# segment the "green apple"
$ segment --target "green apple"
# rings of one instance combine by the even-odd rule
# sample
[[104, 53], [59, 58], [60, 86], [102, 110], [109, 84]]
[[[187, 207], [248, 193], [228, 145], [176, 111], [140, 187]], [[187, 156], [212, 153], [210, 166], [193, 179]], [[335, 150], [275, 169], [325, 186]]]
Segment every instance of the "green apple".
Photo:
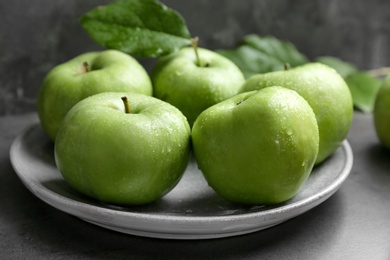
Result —
[[179, 181], [188, 163], [190, 151], [190, 127], [184, 115], [174, 106], [150, 96], [132, 93], [107, 92], [94, 95], [81, 101], [70, 110], [65, 117], [58, 132], [55, 144], [55, 160], [58, 168], [67, 183], [76, 190], [90, 197], [106, 203], [122, 205], [138, 205], [148, 203], [158, 199], [171, 190]]
[[199, 114], [205, 109], [237, 94], [241, 86], [244, 82], [244, 76], [238, 67], [231, 61], [215, 52], [205, 49], [199, 48], [194, 51], [194, 48], [188, 47], [160, 59], [155, 66], [151, 75], [154, 91], [154, 96], [171, 104], [180, 109], [187, 118], [191, 126]]
[[124, 53], [114, 50], [107, 50], [102, 52], [92, 52], [83, 54], [55, 67], [47, 74], [42, 83], [38, 96], [38, 105], [37, 109], [41, 124], [48, 135], [54, 141], [61, 122], [68, 111], [77, 103], [81, 100], [91, 95], [103, 92], [133, 92], [148, 95], [152, 95], [152, 85], [149, 76], [143, 67], [132, 57]]
[[269, 205], [283, 202], [293, 197], [305, 182], [310, 174], [316, 159], [319, 147], [319, 134], [316, 119], [313, 111], [307, 101], [294, 91], [281, 87], [274, 86], [257, 91], [242, 93], [209, 108], [202, 112], [194, 124], [192, 130], [192, 139], [195, 158], [209, 185], [219, 194], [228, 200], [233, 202], [254, 205]]
[[390, 150], [390, 74], [385, 80], [382, 85], [376, 97], [374, 109], [374, 124], [377, 135], [381, 143]]
[[297, 91], [310, 105], [315, 113], [319, 129], [320, 140], [319, 153], [316, 162], [317, 165], [323, 161], [335, 151], [346, 137], [349, 131], [353, 117], [353, 103], [351, 94], [347, 85], [341, 76], [333, 69], [325, 65], [318, 63], [311, 63], [283, 71], [272, 72], [253, 76], [246, 81], [240, 92], [250, 91], [263, 88], [274, 85], [281, 86]]

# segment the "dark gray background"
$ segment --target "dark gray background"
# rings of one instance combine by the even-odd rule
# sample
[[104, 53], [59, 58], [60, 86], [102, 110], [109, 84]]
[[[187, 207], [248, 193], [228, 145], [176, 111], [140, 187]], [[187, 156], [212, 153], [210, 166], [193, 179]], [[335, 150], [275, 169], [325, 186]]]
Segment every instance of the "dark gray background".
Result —
[[[390, 0], [326, 0], [247, 0], [243, 1], [231, 0], [198, 0], [184, 1], [162, 0], [165, 4], [181, 13], [185, 19], [192, 35], [201, 37], [201, 46], [212, 49], [231, 48], [244, 36], [248, 34], [273, 35], [281, 39], [290, 41], [296, 45], [298, 49], [312, 59], [322, 55], [336, 56], [355, 64], [361, 69], [371, 69], [390, 65]], [[37, 92], [44, 75], [54, 66], [84, 52], [102, 49], [87, 36], [78, 22], [78, 17], [94, 7], [111, 2], [106, 0], [32, 0], [0, 0], [0, 115], [23, 113], [35, 110]], [[149, 72], [154, 60], [141, 60]]]

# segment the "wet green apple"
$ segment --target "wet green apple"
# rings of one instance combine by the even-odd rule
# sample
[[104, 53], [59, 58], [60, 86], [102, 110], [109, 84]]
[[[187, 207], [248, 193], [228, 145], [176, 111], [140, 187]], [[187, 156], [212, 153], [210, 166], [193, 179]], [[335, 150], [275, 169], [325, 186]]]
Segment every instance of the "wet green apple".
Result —
[[85, 53], [55, 67], [47, 74], [42, 83], [38, 96], [38, 105], [37, 109], [41, 124], [48, 135], [54, 141], [60, 124], [67, 112], [77, 103], [81, 100], [91, 95], [103, 92], [133, 92], [148, 95], [152, 95], [152, 87], [150, 78], [144, 68], [140, 65], [136, 59], [124, 53], [114, 50], [108, 50], [101, 52], [95, 52]]
[[242, 93], [209, 108], [202, 112], [195, 122], [192, 131], [193, 148], [196, 160], [209, 185], [221, 196], [232, 202], [254, 205], [269, 205], [283, 202], [293, 197], [305, 182], [310, 174], [318, 154], [319, 142], [318, 128], [314, 113], [307, 101], [294, 91], [280, 87], [270, 87], [257, 91]]
[[319, 129], [320, 140], [319, 153], [316, 161], [317, 165], [323, 161], [335, 151], [346, 137], [349, 131], [353, 117], [353, 103], [351, 94], [347, 85], [341, 76], [333, 69], [325, 65], [318, 63], [311, 63], [283, 71], [273, 72], [252, 76], [242, 87], [241, 92], [250, 91], [263, 88], [274, 85], [281, 86], [297, 91], [310, 105], [315, 113]]
[[55, 144], [55, 160], [58, 168], [67, 183], [77, 191], [90, 197], [106, 203], [122, 205], [138, 205], [152, 202], [160, 198], [174, 187], [180, 179], [188, 163], [190, 151], [190, 127], [184, 115], [175, 107], [165, 102], [149, 96], [133, 93], [107, 92], [94, 95], [79, 102], [67, 113], [58, 132]]
[[244, 82], [244, 76], [238, 67], [231, 61], [215, 52], [205, 49], [197, 48], [198, 57], [193, 47], [184, 48], [177, 52], [162, 58], [158, 61], [152, 72], [151, 77], [153, 84], [154, 92], [154, 96], [171, 104], [180, 109], [187, 118], [191, 126], [199, 114], [205, 109], [213, 105], [237, 94], [241, 86]]
[[382, 85], [378, 93], [375, 101], [374, 112], [373, 111], [374, 117], [374, 124], [377, 135], [381, 143], [390, 150], [390, 74], [385, 80]]

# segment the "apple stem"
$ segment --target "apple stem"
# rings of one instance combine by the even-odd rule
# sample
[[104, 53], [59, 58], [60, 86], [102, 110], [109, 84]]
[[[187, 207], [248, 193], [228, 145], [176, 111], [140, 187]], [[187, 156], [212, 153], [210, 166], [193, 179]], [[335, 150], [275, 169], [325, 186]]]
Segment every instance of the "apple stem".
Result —
[[239, 105], [244, 102], [244, 100], [240, 100], [240, 101], [235, 104], [238, 105]]
[[191, 39], [191, 44], [194, 49], [195, 54], [196, 58], [196, 62], [197, 66], [203, 67], [202, 66], [201, 61], [199, 56], [198, 49], [199, 37], [196, 37]]
[[124, 96], [121, 98], [124, 104], [125, 109], [125, 113], [130, 114], [130, 106], [128, 100], [126, 96]]
[[83, 62], [83, 66], [85, 70], [85, 72], [90, 72], [90, 68], [88, 62], [84, 61], [86, 62]]
[[289, 63], [285, 63], [284, 66], [284, 70], [286, 71], [290, 69], [290, 64]]

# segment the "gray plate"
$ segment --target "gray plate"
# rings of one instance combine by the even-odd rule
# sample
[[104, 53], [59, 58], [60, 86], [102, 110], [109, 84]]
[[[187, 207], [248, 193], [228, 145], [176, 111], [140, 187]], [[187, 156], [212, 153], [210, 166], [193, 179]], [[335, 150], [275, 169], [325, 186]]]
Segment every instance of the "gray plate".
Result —
[[201, 239], [226, 237], [244, 234], [261, 230], [279, 224], [303, 213], [320, 204], [336, 192], [349, 174], [352, 166], [353, 158], [352, 152], [348, 142], [344, 141], [342, 145], [332, 156], [319, 166], [315, 167], [308, 180], [295, 197], [285, 203], [271, 207], [262, 206], [248, 207], [231, 204], [215, 194], [205, 181], [195, 162], [191, 160], [182, 179], [176, 187], [163, 198], [149, 205], [132, 207], [120, 207], [103, 204], [85, 197], [74, 191], [66, 184], [56, 167], [53, 152], [53, 143], [49, 141], [38, 123], [28, 128], [25, 132], [16, 138], [11, 147], [10, 154], [11, 162], [17, 174], [26, 187], [35, 195], [47, 203], [60, 210], [80, 218], [91, 223], [113, 230], [125, 233], [142, 236], [173, 239]]

